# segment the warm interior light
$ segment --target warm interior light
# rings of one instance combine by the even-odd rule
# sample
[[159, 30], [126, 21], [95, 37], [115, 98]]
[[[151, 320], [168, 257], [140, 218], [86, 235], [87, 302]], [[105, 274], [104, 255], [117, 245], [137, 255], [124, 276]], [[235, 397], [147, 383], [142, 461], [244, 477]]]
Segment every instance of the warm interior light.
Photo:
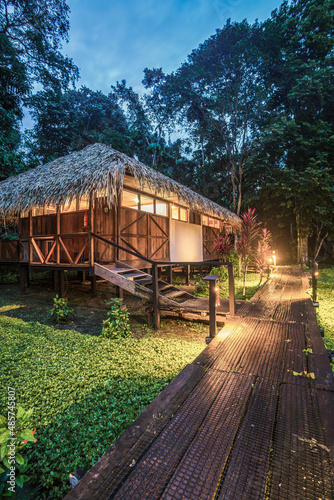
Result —
[[315, 272], [314, 274], [315, 276], [319, 276], [319, 272]]

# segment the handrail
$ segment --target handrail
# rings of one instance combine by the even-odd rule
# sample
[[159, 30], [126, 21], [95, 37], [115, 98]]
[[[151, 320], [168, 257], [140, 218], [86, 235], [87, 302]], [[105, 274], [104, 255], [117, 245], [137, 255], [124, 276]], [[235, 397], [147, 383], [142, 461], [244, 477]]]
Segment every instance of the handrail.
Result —
[[110, 241], [94, 233], [91, 233], [92, 236], [104, 242], [122, 250], [132, 255], [153, 265], [163, 266], [184, 265], [182, 266], [189, 265], [201, 265], [208, 264], [210, 265], [217, 264], [220, 266], [227, 266], [231, 264], [231, 262], [219, 261], [199, 261], [193, 262], [195, 261], [187, 262], [174, 262], [156, 261], [146, 257], [138, 253], [128, 249], [123, 246]]

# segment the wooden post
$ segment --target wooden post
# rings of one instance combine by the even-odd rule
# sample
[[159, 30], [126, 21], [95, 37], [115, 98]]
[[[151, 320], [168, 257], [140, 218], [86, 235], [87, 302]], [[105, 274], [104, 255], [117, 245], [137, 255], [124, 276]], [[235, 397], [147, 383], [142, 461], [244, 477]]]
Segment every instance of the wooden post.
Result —
[[92, 275], [90, 279], [91, 279], [91, 290], [93, 295], [96, 295], [97, 288], [96, 287], [96, 275]]
[[53, 289], [56, 290], [58, 289], [58, 271], [54, 270], [53, 273]]
[[25, 295], [26, 291], [27, 279], [27, 267], [25, 266], [20, 266], [19, 280], [20, 282], [20, 295]]
[[190, 265], [186, 265], [185, 267], [186, 275], [186, 285], [189, 285], [190, 269]]
[[123, 289], [120, 287], [116, 285], [116, 297], [122, 299], [123, 299]]
[[91, 191], [90, 195], [89, 204], [89, 264], [92, 269], [94, 265], [94, 239], [91, 234], [94, 230], [94, 214], [93, 199], [93, 195]]
[[[120, 246], [121, 238], [120, 230], [121, 202], [121, 196], [118, 196], [117, 201], [115, 205], [115, 228], [116, 244]], [[120, 261], [120, 249], [116, 247], [116, 259]]]
[[173, 266], [169, 265], [171, 266], [167, 266], [167, 278], [168, 276], [167, 280], [169, 284], [172, 284], [173, 282]]
[[62, 298], [65, 296], [65, 281], [64, 270], [59, 270], [58, 273], [58, 281], [59, 297]]
[[314, 261], [312, 263], [312, 287], [313, 295], [312, 293], [313, 301], [313, 306], [318, 308], [319, 304], [317, 301], [317, 278], [319, 274], [318, 269], [318, 263]]
[[152, 273], [153, 295], [153, 303], [154, 321], [154, 325], [155, 331], [159, 330], [160, 328], [160, 318], [159, 303], [159, 299], [158, 278], [158, 272], [157, 265], [153, 263], [152, 268]]
[[33, 230], [32, 211], [33, 210], [29, 210], [29, 263], [32, 263], [33, 261], [33, 247], [32, 242]]
[[59, 264], [60, 264], [60, 242], [59, 240], [61, 227], [60, 226], [60, 207], [61, 206], [57, 205], [56, 222], [56, 242], [57, 240], [56, 247], [56, 263]]
[[228, 263], [228, 271], [229, 291], [229, 311], [230, 315], [235, 315], [235, 293], [234, 272], [234, 264], [235, 263], [232, 262]]
[[208, 344], [212, 339], [216, 337], [217, 332], [216, 331], [216, 302], [217, 298], [216, 287], [216, 282], [220, 275], [209, 275], [205, 277], [204, 276], [203, 280], [209, 281], [209, 300], [210, 330], [209, 337], [205, 339]]

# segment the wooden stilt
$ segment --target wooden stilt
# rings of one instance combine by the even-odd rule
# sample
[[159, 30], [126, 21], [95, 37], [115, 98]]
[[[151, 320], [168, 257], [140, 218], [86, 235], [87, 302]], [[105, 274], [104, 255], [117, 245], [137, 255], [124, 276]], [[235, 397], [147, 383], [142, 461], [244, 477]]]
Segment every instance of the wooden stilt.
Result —
[[58, 283], [59, 297], [62, 298], [65, 296], [65, 277], [64, 272], [65, 271], [61, 270], [59, 271], [58, 272]]
[[54, 290], [58, 290], [58, 272], [59, 271], [55, 270], [53, 272], [53, 288]]
[[96, 295], [97, 288], [96, 285], [96, 276], [94, 275], [95, 276], [91, 276], [91, 290], [93, 295]]
[[152, 269], [152, 273], [153, 295], [153, 300], [154, 322], [154, 327], [156, 331], [160, 329], [160, 319], [159, 300], [158, 279], [158, 274], [157, 265], [153, 263]]
[[186, 285], [189, 285], [190, 271], [190, 265], [186, 265], [185, 267], [186, 277]]
[[229, 262], [228, 266], [228, 270], [229, 290], [229, 311], [230, 315], [235, 315], [235, 293], [234, 272], [234, 264]]
[[20, 295], [25, 295], [26, 291], [27, 281], [27, 267], [25, 266], [20, 266], [20, 274], [19, 278], [20, 284]]
[[122, 299], [123, 299], [124, 295], [123, 294], [123, 289], [121, 287], [117, 286], [116, 287], [116, 297]]
[[167, 266], [167, 279], [169, 284], [172, 284], [173, 282], [173, 267], [171, 266]]

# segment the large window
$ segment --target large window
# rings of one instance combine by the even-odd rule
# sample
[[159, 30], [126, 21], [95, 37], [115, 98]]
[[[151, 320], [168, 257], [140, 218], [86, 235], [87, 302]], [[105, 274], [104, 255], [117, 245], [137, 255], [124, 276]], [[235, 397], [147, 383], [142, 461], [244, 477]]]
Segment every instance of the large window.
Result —
[[155, 199], [152, 197], [140, 194], [124, 189], [122, 196], [122, 207], [130, 208], [136, 210], [140, 210], [142, 211], [167, 217], [168, 215], [168, 206], [165, 202]]
[[223, 226], [223, 221], [222, 221], [218, 219], [206, 216], [203, 216], [202, 218], [202, 222], [204, 226], [207, 226], [217, 228], [222, 228]]

